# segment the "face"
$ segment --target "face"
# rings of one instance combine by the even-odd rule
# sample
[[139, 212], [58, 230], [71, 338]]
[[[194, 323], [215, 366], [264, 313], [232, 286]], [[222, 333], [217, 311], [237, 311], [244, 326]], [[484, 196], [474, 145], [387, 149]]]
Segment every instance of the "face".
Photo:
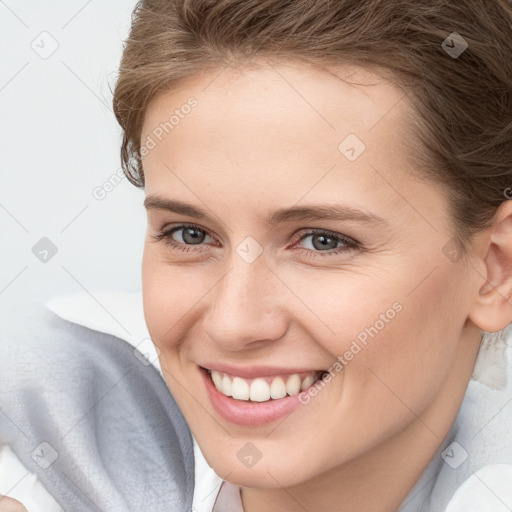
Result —
[[407, 150], [413, 134], [406, 121], [411, 110], [403, 91], [384, 78], [360, 67], [342, 67], [331, 73], [286, 62], [204, 73], [180, 84], [180, 88], [158, 95], [147, 108], [142, 135], [148, 222], [142, 269], [144, 314], [151, 337], [158, 348], [166, 380], [208, 462], [220, 476], [242, 486], [269, 487], [298, 484], [367, 453], [401, 431], [433, 404], [446, 378], [454, 369], [468, 310], [471, 284], [463, 267], [447, 258], [445, 247], [451, 238], [444, 191], [436, 184], [416, 179]]

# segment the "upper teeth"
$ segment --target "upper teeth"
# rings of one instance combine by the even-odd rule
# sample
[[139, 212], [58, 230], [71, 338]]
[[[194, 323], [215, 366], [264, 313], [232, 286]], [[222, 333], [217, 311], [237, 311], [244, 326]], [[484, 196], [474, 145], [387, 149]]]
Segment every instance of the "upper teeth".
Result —
[[248, 400], [260, 402], [282, 398], [288, 395], [292, 396], [296, 394], [310, 386], [320, 377], [322, 372], [311, 372], [302, 377], [298, 374], [292, 374], [288, 376], [280, 376], [250, 379], [246, 379], [239, 377], [233, 377], [215, 370], [211, 370], [210, 374], [216, 389], [223, 394], [239, 400]]

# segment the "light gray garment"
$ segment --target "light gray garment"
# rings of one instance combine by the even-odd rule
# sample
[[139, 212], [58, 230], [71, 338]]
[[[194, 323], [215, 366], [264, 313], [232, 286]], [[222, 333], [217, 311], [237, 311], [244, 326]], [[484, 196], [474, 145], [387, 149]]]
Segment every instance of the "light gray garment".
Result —
[[194, 481], [194, 460], [192, 440], [188, 426], [161, 376], [152, 365], [146, 365], [135, 354], [132, 346], [117, 337], [95, 331], [61, 319], [39, 304], [23, 304], [16, 308], [3, 309], [0, 316], [3, 328], [0, 337], [0, 443], [7, 443], [26, 468], [34, 473], [64, 510], [71, 512], [121, 512], [145, 510], [155, 512], [188, 511], [192, 505]]

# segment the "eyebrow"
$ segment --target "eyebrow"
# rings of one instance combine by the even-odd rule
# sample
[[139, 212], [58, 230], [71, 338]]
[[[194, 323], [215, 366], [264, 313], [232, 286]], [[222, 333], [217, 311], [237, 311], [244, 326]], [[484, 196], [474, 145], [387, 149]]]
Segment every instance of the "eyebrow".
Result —
[[[357, 221], [369, 224], [375, 224], [390, 225], [387, 220], [373, 213], [346, 205], [338, 204], [327, 205], [323, 204], [320, 205], [296, 206], [288, 208], [277, 209], [269, 212], [266, 219], [266, 223], [272, 226], [289, 221], [336, 220], [340, 221], [345, 220], [350, 220]], [[144, 203], [144, 207], [148, 210], [164, 210], [196, 218], [201, 220], [213, 222], [215, 219], [208, 214], [205, 210], [178, 200], [173, 200], [149, 193], [145, 198]]]

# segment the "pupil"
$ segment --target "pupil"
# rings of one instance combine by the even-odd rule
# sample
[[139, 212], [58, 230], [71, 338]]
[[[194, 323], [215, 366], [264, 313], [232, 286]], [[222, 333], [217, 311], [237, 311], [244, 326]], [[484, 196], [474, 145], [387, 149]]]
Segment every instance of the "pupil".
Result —
[[[204, 238], [204, 233], [203, 233], [198, 230], [194, 228], [186, 228], [183, 235], [183, 240], [187, 243], [197, 244], [202, 242]], [[192, 237], [189, 240], [188, 237]]]
[[[313, 245], [316, 249], [320, 249], [324, 248], [324, 250], [328, 244], [329, 246], [329, 240], [333, 242], [334, 242], [334, 246], [332, 248], [336, 248], [336, 242], [333, 238], [324, 236], [325, 235], [315, 235], [313, 238]], [[316, 240], [320, 240], [320, 244], [315, 244]]]

